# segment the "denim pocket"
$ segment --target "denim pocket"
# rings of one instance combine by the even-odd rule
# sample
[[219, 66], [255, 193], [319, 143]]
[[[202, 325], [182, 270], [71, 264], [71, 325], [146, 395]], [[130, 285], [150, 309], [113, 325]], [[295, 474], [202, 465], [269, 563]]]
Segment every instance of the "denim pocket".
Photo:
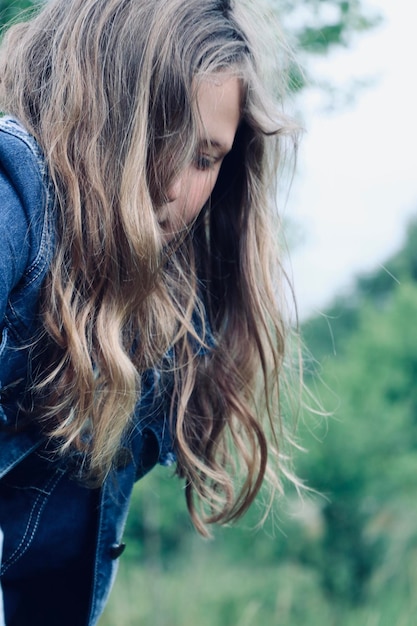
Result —
[[0, 573], [0, 577], [25, 554], [35, 540], [41, 520], [42, 513], [49, 498], [57, 486], [64, 473], [62, 469], [56, 467], [52, 472], [45, 471], [44, 463], [39, 463], [39, 458], [37, 454], [31, 454], [0, 481], [0, 525], [4, 534], [3, 552]]

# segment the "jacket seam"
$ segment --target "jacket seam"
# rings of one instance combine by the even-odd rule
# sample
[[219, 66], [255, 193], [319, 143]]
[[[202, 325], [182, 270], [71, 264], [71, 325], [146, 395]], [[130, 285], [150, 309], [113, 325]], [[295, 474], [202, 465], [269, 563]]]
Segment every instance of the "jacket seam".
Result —
[[[22, 296], [26, 288], [31, 286], [44, 272], [49, 260], [48, 250], [52, 248], [52, 239], [49, 235], [51, 230], [51, 213], [50, 209], [51, 201], [51, 187], [46, 164], [45, 158], [35, 139], [16, 122], [11, 118], [4, 118], [0, 123], [1, 130], [7, 134], [22, 142], [28, 149], [34, 162], [36, 174], [39, 183], [42, 190], [42, 201], [39, 202], [39, 211], [42, 207], [43, 213], [43, 222], [40, 239], [39, 247], [33, 260], [25, 269], [22, 276], [23, 284], [21, 288]], [[31, 228], [29, 223], [28, 233]]]

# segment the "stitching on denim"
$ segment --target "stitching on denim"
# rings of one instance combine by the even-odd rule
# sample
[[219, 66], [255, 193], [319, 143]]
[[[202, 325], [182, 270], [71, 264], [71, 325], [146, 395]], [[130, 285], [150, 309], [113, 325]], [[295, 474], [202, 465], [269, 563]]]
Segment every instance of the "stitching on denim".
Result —
[[2, 479], [14, 468], [30, 454], [40, 446], [42, 442], [42, 438], [39, 437], [36, 441], [33, 442], [27, 447], [24, 445], [18, 455], [13, 457], [10, 463], [10, 461], [4, 465], [0, 463], [0, 480]]
[[[11, 319], [7, 313], [4, 316], [4, 322], [5, 326], [4, 328], [8, 330], [11, 336], [11, 340], [14, 336], [15, 340], [17, 338], [21, 345], [25, 340], [24, 338], [17, 328], [16, 320], [17, 318], [20, 326], [21, 322], [21, 317], [18, 312], [13, 305], [9, 300], [8, 307], [15, 317], [16, 319]], [[16, 349], [21, 349], [22, 346], [17, 346]]]
[[[16, 324], [14, 319], [10, 319], [9, 315], [6, 313], [4, 316], [4, 329], [6, 329], [10, 332], [12, 337], [14, 336], [22, 343], [24, 340], [21, 335], [16, 328]], [[15, 310], [14, 310], [13, 306], [9, 300], [8, 307], [19, 320], [21, 318]]]
[[25, 273], [27, 280], [23, 288], [24, 289], [33, 284], [42, 274], [48, 264], [52, 243], [50, 217], [51, 191], [49, 185], [46, 185], [43, 180], [42, 185], [45, 191], [45, 208], [40, 245], [36, 257]]
[[0, 352], [0, 356], [3, 354], [5, 347], [7, 344], [7, 342], [9, 330], [7, 326], [8, 325], [5, 325], [2, 330], [1, 333]]
[[[11, 555], [2, 565], [0, 569], [0, 576], [4, 574], [14, 563], [18, 561], [25, 552], [29, 549], [39, 524], [40, 517], [49, 497], [45, 497], [43, 493], [40, 493], [37, 497], [32, 507], [28, 520], [24, 534], [19, 544]], [[58, 469], [44, 487], [50, 489], [49, 494], [50, 495], [64, 474], [63, 470]], [[35, 511], [38, 503], [43, 497], [43, 501], [39, 507], [35, 516]], [[30, 528], [33, 526], [31, 533], [29, 534]], [[34, 522], [32, 522], [32, 518], [34, 518]]]
[[[25, 271], [24, 276], [29, 278], [22, 290], [31, 285], [42, 273], [48, 262], [48, 248], [52, 243], [50, 232], [51, 225], [50, 221], [51, 187], [47, 171], [45, 160], [39, 147], [34, 138], [21, 127], [12, 121], [7, 119], [0, 120], [0, 128], [6, 132], [22, 141], [28, 148], [34, 157], [36, 162], [40, 182], [45, 194], [45, 211], [40, 244], [36, 257], [31, 265]], [[34, 274], [31, 278], [31, 274]]]
[[17, 137], [24, 143], [25, 143], [32, 153], [36, 160], [38, 165], [41, 176], [42, 179], [46, 171], [44, 159], [36, 141], [20, 124], [18, 124], [6, 117], [0, 120], [0, 128], [9, 134]]
[[105, 493], [107, 489], [106, 483], [101, 489], [99, 507], [99, 517], [94, 562], [93, 577], [91, 589], [91, 596], [88, 619], [89, 624], [91, 619], [96, 612], [98, 583], [99, 581], [99, 563], [100, 559], [98, 555], [99, 549], [102, 543], [103, 527], [103, 519], [105, 515], [104, 511], [105, 507], [104, 498], [105, 500]]

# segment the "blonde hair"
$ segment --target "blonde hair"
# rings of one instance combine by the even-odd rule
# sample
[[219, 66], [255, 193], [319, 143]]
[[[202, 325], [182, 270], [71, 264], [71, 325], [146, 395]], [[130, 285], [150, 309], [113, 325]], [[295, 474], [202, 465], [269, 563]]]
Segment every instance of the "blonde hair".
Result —
[[[102, 481], [111, 468], [141, 392], [141, 377], [149, 367], [162, 371], [161, 393], [168, 392], [178, 474], [185, 478], [188, 507], [195, 525], [204, 533], [206, 523], [230, 521], [243, 514], [258, 492], [266, 472], [268, 453], [286, 440], [279, 418], [280, 382], [287, 330], [277, 292], [282, 276], [277, 249], [273, 191], [286, 136], [294, 136], [294, 127], [271, 107], [259, 78], [260, 66], [244, 6], [220, 0], [50, 0], [34, 19], [14, 26], [5, 37], [0, 56], [0, 102], [3, 110], [18, 117], [43, 148], [56, 194], [57, 250], [41, 297], [45, 335], [39, 342], [39, 371], [33, 393], [42, 425], [61, 451], [82, 451], [88, 475]], [[180, 239], [164, 249], [157, 217], [168, 187], [193, 155], [198, 139], [194, 80], [225, 69], [236, 72], [243, 86], [242, 117], [231, 153], [225, 158], [213, 194], [196, 221]], [[213, 334], [215, 346], [200, 356], [198, 346], [207, 347], [207, 322]], [[267, 444], [270, 430], [275, 445]]]

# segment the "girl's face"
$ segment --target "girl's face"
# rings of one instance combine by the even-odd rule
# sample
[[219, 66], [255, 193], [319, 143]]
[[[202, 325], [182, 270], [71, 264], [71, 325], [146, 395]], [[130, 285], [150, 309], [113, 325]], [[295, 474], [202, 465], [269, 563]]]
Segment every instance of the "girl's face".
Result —
[[200, 134], [201, 138], [193, 161], [181, 172], [168, 189], [167, 196], [168, 200], [158, 213], [158, 220], [162, 229], [164, 242], [167, 243], [195, 219], [209, 198], [215, 185], [223, 160], [232, 147], [240, 118], [241, 84], [237, 77], [225, 72], [216, 74], [203, 80], [199, 85], [197, 91], [197, 102], [200, 118]]

